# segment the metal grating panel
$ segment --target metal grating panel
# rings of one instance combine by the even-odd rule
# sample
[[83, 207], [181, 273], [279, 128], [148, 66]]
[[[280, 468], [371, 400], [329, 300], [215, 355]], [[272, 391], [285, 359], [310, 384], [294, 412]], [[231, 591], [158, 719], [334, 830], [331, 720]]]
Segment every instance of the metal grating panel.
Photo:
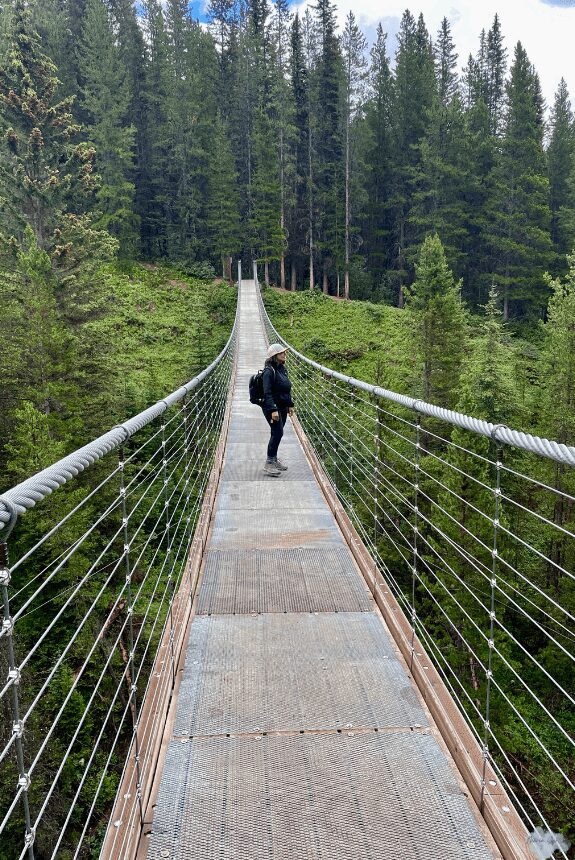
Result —
[[196, 618], [192, 626], [173, 735], [206, 735], [267, 731], [335, 730], [354, 726], [371, 728], [425, 726], [427, 719], [405, 670], [399, 661], [379, 618], [373, 613], [310, 614], [237, 616], [227, 615]]
[[322, 546], [326, 544], [335, 544], [344, 545], [343, 538], [330, 511], [313, 509], [300, 511], [291, 509], [283, 510], [279, 507], [264, 512], [251, 510], [217, 510], [214, 517], [210, 546], [214, 549], [286, 549], [309, 546]]
[[288, 466], [288, 471], [284, 472], [277, 478], [266, 476], [263, 471], [266, 458], [267, 439], [262, 441], [257, 457], [250, 459], [227, 459], [222, 472], [222, 481], [258, 481], [273, 482], [275, 486], [290, 481], [302, 481], [311, 480], [312, 473], [307, 461], [296, 461], [292, 460], [291, 454], [284, 445], [280, 446], [279, 456]]
[[216, 507], [222, 510], [231, 509], [238, 510], [247, 509], [268, 511], [277, 506], [279, 501], [282, 509], [296, 508], [309, 509], [325, 509], [326, 501], [316, 481], [311, 479], [307, 481], [292, 481], [285, 484], [278, 493], [278, 485], [268, 481], [258, 481], [226, 482], [221, 486]]
[[197, 614], [243, 614], [257, 612], [372, 611], [373, 600], [362, 577], [357, 571], [348, 548], [323, 547], [286, 550], [228, 550], [208, 552], [197, 604]]
[[148, 858], [194, 858], [206, 860], [359, 860], [494, 860], [468, 804], [434, 738], [430, 735], [369, 733], [353, 735], [199, 739], [186, 743], [172, 742], [168, 750], [165, 777], [160, 790]]

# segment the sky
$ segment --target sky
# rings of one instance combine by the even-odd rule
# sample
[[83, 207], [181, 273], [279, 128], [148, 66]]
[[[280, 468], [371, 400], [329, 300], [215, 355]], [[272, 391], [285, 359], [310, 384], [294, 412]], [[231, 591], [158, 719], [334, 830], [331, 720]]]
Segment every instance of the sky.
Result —
[[[481, 29], [489, 30], [495, 14], [499, 15], [510, 62], [516, 43], [521, 42], [540, 77], [543, 93], [549, 107], [553, 104], [554, 96], [561, 77], [566, 79], [572, 104], [575, 108], [575, 0], [355, 0], [335, 0], [338, 10], [340, 26], [351, 8], [370, 44], [374, 41], [376, 29], [379, 20], [388, 35], [388, 52], [392, 58], [395, 52], [395, 38], [403, 11], [408, 8], [416, 18], [422, 12], [428, 30], [434, 38], [443, 17], [449, 18], [461, 69], [466, 64], [469, 54], [477, 54]], [[308, 0], [290, 4], [293, 10], [307, 6]]]

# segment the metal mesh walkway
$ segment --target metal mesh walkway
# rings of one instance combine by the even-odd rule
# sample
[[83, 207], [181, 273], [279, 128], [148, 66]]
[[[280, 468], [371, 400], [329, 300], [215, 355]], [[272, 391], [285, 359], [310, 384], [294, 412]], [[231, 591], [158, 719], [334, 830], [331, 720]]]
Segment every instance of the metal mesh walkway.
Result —
[[160, 858], [265, 858], [269, 860], [316, 858], [426, 860], [487, 859], [500, 857], [483, 827], [410, 679], [319, 488], [289, 421], [280, 452], [290, 469], [277, 480], [263, 475], [267, 429], [260, 410], [246, 402], [250, 373], [263, 365], [265, 346], [253, 281], [242, 283], [239, 356], [228, 444], [177, 708], [149, 840], [148, 860]]

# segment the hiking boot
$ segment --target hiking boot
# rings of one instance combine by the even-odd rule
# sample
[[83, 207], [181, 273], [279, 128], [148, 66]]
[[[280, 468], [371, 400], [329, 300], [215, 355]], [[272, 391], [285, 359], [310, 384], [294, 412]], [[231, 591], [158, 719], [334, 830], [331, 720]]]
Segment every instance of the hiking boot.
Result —
[[282, 461], [277, 458], [274, 461], [274, 465], [279, 469], [282, 471], [286, 471], [289, 467], [282, 462]]
[[277, 477], [281, 475], [281, 471], [275, 462], [266, 462], [263, 470], [266, 475], [273, 477]]

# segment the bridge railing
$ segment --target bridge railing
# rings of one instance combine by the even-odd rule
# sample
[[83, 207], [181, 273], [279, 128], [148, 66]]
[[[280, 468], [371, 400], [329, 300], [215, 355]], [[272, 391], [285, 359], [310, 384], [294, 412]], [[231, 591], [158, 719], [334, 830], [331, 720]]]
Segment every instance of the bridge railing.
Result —
[[[235, 355], [236, 323], [228, 341], [218, 358], [194, 379], [153, 406], [0, 496], [0, 592], [4, 603], [0, 635], [0, 858], [70, 858], [97, 856], [118, 784], [126, 786], [119, 819], [111, 822], [113, 844], [109, 856], [122, 857], [126, 838], [142, 822], [162, 724], [173, 685], [195, 583], [189, 563], [196, 525], [224, 419]], [[20, 517], [56, 489], [54, 497], [26, 516]]]
[[296, 413], [332, 487], [408, 621], [411, 632], [410, 668], [424, 670], [431, 659], [472, 731], [483, 758], [477, 774], [476, 798], [482, 808], [489, 797], [496, 805], [499, 779], [537, 842], [555, 847], [559, 856], [568, 857], [568, 841], [562, 836], [543, 835], [540, 829], [573, 835], [575, 816], [575, 552], [575, 448], [447, 410], [350, 378], [305, 357], [285, 341], [270, 321], [260, 296], [261, 310], [268, 338], [289, 345], [288, 367], [295, 391]]

